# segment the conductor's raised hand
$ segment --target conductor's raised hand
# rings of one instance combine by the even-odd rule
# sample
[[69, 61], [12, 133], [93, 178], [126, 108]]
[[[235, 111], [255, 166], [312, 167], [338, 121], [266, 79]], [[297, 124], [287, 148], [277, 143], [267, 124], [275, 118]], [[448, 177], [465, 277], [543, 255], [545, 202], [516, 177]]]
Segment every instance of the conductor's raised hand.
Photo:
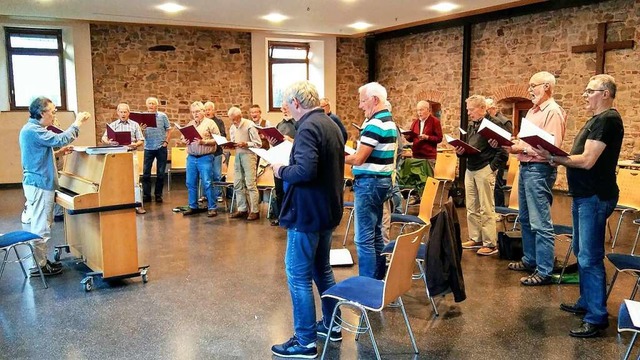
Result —
[[79, 112], [77, 115], [75, 120], [74, 123], [75, 126], [78, 127], [82, 126], [91, 116], [91, 114], [87, 112]]

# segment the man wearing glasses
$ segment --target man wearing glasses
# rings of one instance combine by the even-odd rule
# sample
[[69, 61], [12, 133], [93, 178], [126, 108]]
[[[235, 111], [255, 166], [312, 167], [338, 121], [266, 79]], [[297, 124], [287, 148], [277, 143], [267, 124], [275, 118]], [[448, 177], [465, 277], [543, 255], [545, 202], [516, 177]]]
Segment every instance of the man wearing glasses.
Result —
[[585, 124], [576, 137], [569, 157], [555, 157], [547, 151], [536, 149], [539, 155], [547, 159], [551, 165], [566, 165], [569, 194], [572, 198], [573, 236], [573, 249], [577, 259], [580, 279], [580, 297], [574, 304], [560, 304], [562, 310], [579, 315], [584, 315], [581, 326], [570, 330], [570, 335], [576, 337], [593, 337], [599, 335], [600, 330], [608, 327], [608, 317], [606, 303], [606, 279], [604, 263], [606, 221], [616, 207], [619, 191], [616, 181], [616, 168], [624, 134], [624, 126], [620, 114], [612, 107], [617, 88], [613, 77], [602, 73], [591, 78], [583, 95], [586, 102], [586, 109], [594, 115]]
[[[550, 210], [553, 198], [552, 191], [557, 175], [557, 169], [548, 163], [547, 159], [539, 155], [527, 144], [521, 141], [506, 149], [511, 153], [517, 154], [520, 163], [518, 197], [519, 195], [519, 220], [521, 224], [524, 256], [521, 261], [510, 263], [507, 267], [512, 270], [529, 272], [530, 275], [520, 278], [522, 285], [533, 286], [550, 284], [552, 280], [552, 274], [554, 262], [554, 233]], [[534, 106], [527, 113], [526, 118], [534, 124], [554, 136], [554, 145], [560, 148], [565, 134], [566, 118], [566, 112], [553, 100], [553, 92], [556, 82], [554, 75], [548, 72], [540, 72], [533, 75], [530, 80], [528, 89]]]
[[31, 217], [30, 226], [30, 231], [43, 239], [32, 242], [35, 250], [34, 269], [30, 274], [35, 275], [40, 273], [35, 266], [39, 266], [45, 276], [56, 275], [62, 272], [61, 264], [51, 262], [46, 258], [47, 248], [46, 244], [51, 236], [51, 225], [54, 217], [55, 189], [57, 182], [57, 173], [54, 161], [53, 148], [57, 146], [61, 148], [75, 140], [79, 134], [79, 128], [91, 117], [89, 113], [79, 112], [73, 124], [59, 135], [46, 129], [54, 123], [57, 111], [55, 105], [50, 99], [43, 97], [38, 97], [30, 103], [29, 110], [30, 118], [20, 131], [19, 140], [23, 173], [23, 189]]

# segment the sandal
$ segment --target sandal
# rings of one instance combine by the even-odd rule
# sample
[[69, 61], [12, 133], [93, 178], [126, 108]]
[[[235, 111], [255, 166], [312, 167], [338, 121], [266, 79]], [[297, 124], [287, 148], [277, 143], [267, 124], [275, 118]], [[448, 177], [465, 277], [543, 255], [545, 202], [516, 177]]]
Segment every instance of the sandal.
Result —
[[508, 264], [508, 268], [509, 270], [520, 271], [533, 271], [534, 269], [528, 266], [521, 261], [517, 261], [519, 262], [512, 262]]
[[524, 277], [520, 279], [520, 282], [524, 285], [529, 286], [533, 286], [546, 285], [550, 284], [554, 281], [553, 280], [551, 276], [543, 277], [536, 272], [528, 277]]

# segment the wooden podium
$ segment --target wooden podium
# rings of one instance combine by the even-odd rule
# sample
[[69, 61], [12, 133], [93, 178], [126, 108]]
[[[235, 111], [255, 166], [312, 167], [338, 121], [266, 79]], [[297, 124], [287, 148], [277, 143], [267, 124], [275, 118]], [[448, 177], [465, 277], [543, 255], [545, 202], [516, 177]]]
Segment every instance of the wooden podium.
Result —
[[66, 157], [63, 170], [59, 172], [59, 180], [60, 190], [56, 190], [56, 202], [66, 209], [65, 216], [65, 233], [67, 245], [56, 248], [56, 260], [59, 259], [61, 248], [84, 261], [92, 271], [82, 282], [86, 291], [93, 289], [93, 276], [101, 276], [106, 280], [142, 276], [143, 282], [147, 281], [147, 266], [139, 267], [138, 262], [136, 221], [135, 207], [140, 205], [135, 203], [133, 172], [133, 154], [129, 152], [95, 155], [75, 151]]

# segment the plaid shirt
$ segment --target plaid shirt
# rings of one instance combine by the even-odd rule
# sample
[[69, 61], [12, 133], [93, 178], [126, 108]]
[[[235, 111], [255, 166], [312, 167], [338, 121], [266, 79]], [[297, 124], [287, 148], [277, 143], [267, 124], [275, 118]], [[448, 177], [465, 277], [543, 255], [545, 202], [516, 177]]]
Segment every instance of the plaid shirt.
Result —
[[[119, 119], [114, 121], [109, 124], [114, 131], [129, 131], [131, 134], [131, 142], [133, 143], [141, 140], [144, 141], [144, 137], [141, 129], [138, 123], [132, 120], [128, 119], [126, 121], [122, 121]], [[103, 139], [107, 138], [107, 134], [106, 129], [103, 135]]]

